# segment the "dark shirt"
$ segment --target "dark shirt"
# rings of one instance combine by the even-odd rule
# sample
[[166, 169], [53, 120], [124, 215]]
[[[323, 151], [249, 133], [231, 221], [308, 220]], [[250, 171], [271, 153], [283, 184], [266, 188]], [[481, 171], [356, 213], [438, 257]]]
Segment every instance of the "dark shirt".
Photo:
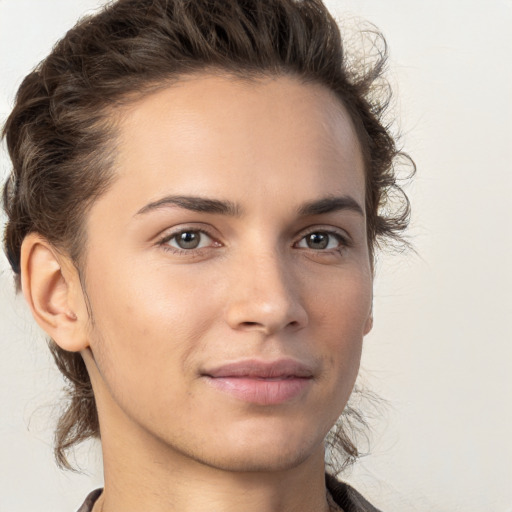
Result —
[[[327, 488], [336, 503], [342, 508], [343, 512], [380, 512], [374, 507], [358, 492], [346, 483], [339, 481], [329, 475], [326, 475], [326, 482]], [[94, 504], [101, 494], [102, 489], [98, 489], [90, 493], [83, 504], [77, 512], [91, 512]]]
[[102, 489], [96, 489], [89, 494], [84, 502], [77, 512], [89, 512], [93, 509], [94, 504], [101, 494], [102, 493]]
[[346, 483], [339, 481], [333, 477], [326, 474], [326, 485], [328, 490], [336, 503], [342, 508], [343, 512], [381, 512], [372, 505], [357, 491]]

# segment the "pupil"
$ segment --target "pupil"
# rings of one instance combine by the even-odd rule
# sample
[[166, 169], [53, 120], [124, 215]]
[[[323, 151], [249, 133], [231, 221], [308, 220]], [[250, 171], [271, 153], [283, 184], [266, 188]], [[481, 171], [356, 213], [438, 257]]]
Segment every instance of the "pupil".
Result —
[[320, 233], [312, 233], [308, 238], [308, 245], [310, 248], [317, 249], [323, 249], [327, 247], [328, 243], [328, 237], [326, 234]]
[[184, 232], [179, 235], [177, 242], [180, 247], [186, 249], [191, 249], [196, 248], [199, 244], [199, 238], [200, 238], [198, 234], [193, 232]]

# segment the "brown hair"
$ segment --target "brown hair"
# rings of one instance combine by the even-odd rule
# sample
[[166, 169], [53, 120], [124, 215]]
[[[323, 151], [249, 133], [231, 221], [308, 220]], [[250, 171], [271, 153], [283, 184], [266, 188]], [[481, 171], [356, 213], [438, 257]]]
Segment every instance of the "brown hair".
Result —
[[[372, 61], [362, 63], [346, 56], [338, 26], [320, 0], [120, 0], [109, 4], [96, 15], [82, 19], [55, 47], [49, 56], [26, 77], [18, 90], [15, 106], [6, 123], [3, 133], [13, 165], [12, 172], [3, 189], [4, 208], [8, 217], [4, 239], [5, 251], [20, 286], [20, 250], [23, 239], [30, 232], [38, 232], [58, 248], [67, 252], [79, 268], [86, 237], [82, 225], [89, 207], [108, 186], [113, 174], [112, 169], [114, 127], [108, 123], [113, 109], [183, 75], [206, 70], [215, 70], [246, 78], [285, 74], [323, 85], [335, 93], [348, 110], [356, 128], [365, 158], [366, 186], [367, 235], [373, 261], [374, 248], [379, 241], [400, 240], [409, 218], [409, 203], [398, 184], [394, 164], [402, 155], [383, 119], [390, 96], [382, 91], [382, 74], [386, 60], [386, 48], [383, 38], [377, 34], [377, 40], [383, 43]], [[50, 340], [49, 344], [57, 365], [67, 381], [69, 401], [55, 431], [55, 454], [60, 466], [70, 467], [65, 455], [68, 449], [86, 438], [99, 436], [97, 411], [89, 377], [80, 353], [67, 353]], [[347, 425], [359, 416], [347, 408], [345, 421], [340, 422], [333, 438], [346, 463], [355, 458], [359, 452], [348, 434]]]

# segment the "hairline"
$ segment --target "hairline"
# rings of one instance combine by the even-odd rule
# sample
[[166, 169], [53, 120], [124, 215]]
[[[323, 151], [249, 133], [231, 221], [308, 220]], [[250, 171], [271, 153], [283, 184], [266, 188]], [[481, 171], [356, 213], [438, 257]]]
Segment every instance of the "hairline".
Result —
[[[121, 124], [123, 120], [137, 104], [162, 91], [200, 78], [215, 77], [225, 78], [242, 83], [253, 84], [266, 80], [274, 80], [285, 77], [291, 78], [301, 84], [320, 86], [335, 99], [341, 110], [350, 120], [363, 162], [363, 171], [365, 202], [363, 206], [365, 213], [365, 224], [368, 229], [368, 215], [366, 202], [368, 182], [367, 175], [369, 165], [366, 146], [362, 139], [360, 120], [355, 118], [354, 109], [349, 108], [345, 100], [337, 92], [321, 81], [311, 76], [285, 69], [284, 67], [273, 69], [242, 68], [234, 69], [217, 65], [204, 65], [192, 70], [168, 74], [167, 78], [149, 80], [139, 89], [124, 94], [98, 107], [97, 111], [101, 119], [106, 126], [106, 139], [103, 144], [104, 153], [99, 155], [100, 160], [105, 161], [103, 171], [107, 176], [99, 194], [92, 196], [86, 203], [83, 209], [78, 233], [70, 245], [72, 249], [69, 255], [75, 267], [81, 276], [81, 284], [85, 285], [86, 278], [87, 250], [87, 225], [88, 215], [95, 202], [111, 187], [116, 180], [117, 174], [114, 168], [117, 154], [116, 150], [119, 139]], [[370, 240], [367, 231], [366, 236], [369, 249], [370, 264], [373, 271], [375, 242]]]

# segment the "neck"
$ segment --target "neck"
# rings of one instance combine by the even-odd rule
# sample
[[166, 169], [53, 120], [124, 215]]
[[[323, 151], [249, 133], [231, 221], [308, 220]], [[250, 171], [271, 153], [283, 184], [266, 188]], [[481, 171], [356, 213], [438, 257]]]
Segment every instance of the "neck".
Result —
[[[318, 451], [293, 467], [272, 471], [244, 472], [216, 468], [191, 459], [143, 433], [134, 436], [125, 430], [123, 436], [111, 437], [102, 431], [102, 440], [104, 460], [105, 487], [96, 511], [107, 512], [141, 512], [168, 512], [172, 511], [189, 512], [241, 512], [325, 512], [329, 510], [326, 496], [323, 446], [319, 447]], [[111, 429], [118, 433], [123, 430]]]
[[189, 512], [241, 512], [328, 512], [325, 483], [323, 453], [318, 454], [292, 468], [269, 472], [232, 472], [204, 465], [198, 462], [187, 460], [181, 453], [157, 457], [146, 457], [131, 451], [120, 458], [112, 451], [105, 454], [105, 488], [102, 498], [102, 512], [133, 512], [143, 510], [147, 512], [168, 512], [172, 511]]

